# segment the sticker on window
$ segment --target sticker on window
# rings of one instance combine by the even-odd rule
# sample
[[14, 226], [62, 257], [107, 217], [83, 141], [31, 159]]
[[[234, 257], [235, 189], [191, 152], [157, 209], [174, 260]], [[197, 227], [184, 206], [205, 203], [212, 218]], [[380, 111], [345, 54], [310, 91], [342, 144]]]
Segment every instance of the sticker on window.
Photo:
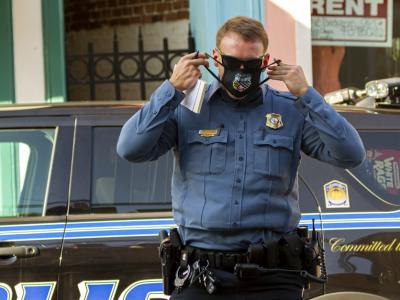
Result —
[[374, 179], [384, 188], [386, 192], [392, 195], [400, 195], [400, 175], [399, 171], [400, 155], [400, 151], [393, 150], [389, 149], [372, 149], [367, 151], [367, 159], [369, 162], [370, 171], [373, 175]]

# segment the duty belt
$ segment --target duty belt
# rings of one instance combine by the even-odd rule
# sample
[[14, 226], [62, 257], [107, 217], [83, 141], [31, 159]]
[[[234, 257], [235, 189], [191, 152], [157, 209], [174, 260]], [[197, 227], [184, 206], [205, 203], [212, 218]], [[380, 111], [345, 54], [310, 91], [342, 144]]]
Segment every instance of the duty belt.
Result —
[[313, 221], [313, 228], [311, 238], [308, 235], [308, 228], [304, 227], [298, 228], [296, 232], [290, 233], [277, 240], [267, 240], [257, 243], [249, 245], [247, 250], [241, 252], [210, 250], [201, 249], [183, 245], [179, 246], [180, 258], [176, 263], [177, 267], [173, 284], [179, 292], [187, 286], [198, 284], [206, 289], [209, 294], [214, 293], [219, 283], [219, 278], [215, 275], [221, 270], [227, 271], [236, 275], [239, 279], [244, 280], [252, 279], [275, 272], [279, 272], [296, 273], [305, 279], [321, 283], [325, 283], [327, 279], [326, 270], [324, 260], [324, 251], [321, 245], [321, 238], [318, 231], [316, 232]]
[[199, 260], [204, 261], [208, 261], [210, 268], [222, 269], [223, 270], [233, 272], [236, 264], [249, 263], [253, 263], [257, 264], [261, 267], [272, 268], [283, 268], [295, 270], [302, 270], [302, 262], [301, 255], [303, 246], [298, 234], [292, 234], [282, 238], [278, 241], [271, 240], [260, 243], [250, 244], [247, 250], [239, 252], [229, 251], [207, 250], [186, 246], [183, 251], [186, 253], [189, 263]]
[[233, 272], [234, 268], [236, 264], [244, 263], [248, 261], [248, 257], [247, 252], [232, 252], [212, 251], [195, 248], [186, 245], [185, 249], [189, 256], [190, 261], [198, 261], [196, 260], [204, 261], [208, 261], [210, 268], [222, 269], [228, 271]]

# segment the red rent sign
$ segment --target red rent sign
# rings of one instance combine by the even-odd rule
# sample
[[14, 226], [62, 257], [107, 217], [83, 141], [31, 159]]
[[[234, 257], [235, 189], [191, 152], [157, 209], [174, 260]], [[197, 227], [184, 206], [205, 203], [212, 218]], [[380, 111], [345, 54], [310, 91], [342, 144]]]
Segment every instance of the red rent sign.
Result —
[[313, 45], [336, 45], [353, 46], [376, 47], [391, 47], [392, 43], [392, 26], [393, 4], [392, 0], [311, 0], [312, 22], [312, 35]]

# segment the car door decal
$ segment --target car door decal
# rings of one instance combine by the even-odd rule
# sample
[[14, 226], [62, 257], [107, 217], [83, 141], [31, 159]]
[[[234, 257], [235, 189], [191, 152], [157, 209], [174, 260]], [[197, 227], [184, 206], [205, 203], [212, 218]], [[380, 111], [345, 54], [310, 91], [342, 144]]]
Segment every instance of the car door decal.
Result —
[[97, 281], [83, 281], [78, 284], [78, 288], [80, 293], [80, 297], [79, 300], [113, 300], [118, 286], [119, 280], [101, 280]]
[[[120, 295], [118, 300], [152, 300], [169, 299], [169, 296], [163, 295], [163, 288], [162, 279], [148, 279], [134, 282], [125, 289]], [[114, 300], [119, 282], [116, 278], [115, 280], [89, 280], [80, 282], [77, 286], [80, 294], [79, 300]], [[17, 300], [52, 300], [53, 295], [56, 287], [56, 282], [25, 282], [15, 285], [15, 291], [17, 296]], [[6, 283], [0, 283], [0, 300], [12, 300], [12, 290]]]
[[17, 294], [17, 300], [51, 300], [56, 286], [56, 282], [52, 281], [53, 282], [28, 282], [20, 283], [15, 286], [16, 296]]
[[[133, 237], [147, 237], [151, 236], [156, 237], [161, 229], [168, 229], [176, 227], [172, 218], [152, 220], [151, 221], [142, 219], [130, 220], [106, 221], [74, 222], [68, 223], [65, 238], [69, 240], [90, 239], [119, 238], [124, 237], [128, 238]], [[394, 211], [356, 212], [322, 213], [321, 217], [322, 219], [324, 230], [350, 230], [373, 229], [400, 229], [400, 210]], [[37, 241], [62, 239], [63, 233], [59, 227], [59, 223], [45, 223], [41, 228], [35, 228], [40, 224], [25, 225], [20, 227], [14, 226], [0, 226], [0, 241]], [[320, 216], [318, 213], [303, 213], [300, 221], [300, 225], [312, 226], [312, 219], [319, 220]], [[315, 223], [317, 229], [321, 228], [320, 222]]]
[[151, 279], [149, 280], [143, 280], [135, 282], [126, 288], [121, 294], [118, 300], [138, 300], [163, 299], [167, 299], [170, 297], [165, 296], [162, 291], [163, 291], [163, 285], [161, 279]]
[[12, 295], [12, 291], [9, 285], [8, 285], [4, 283], [0, 283], [0, 300], [11, 300]]
[[45, 240], [57, 240], [62, 239], [64, 231], [65, 224], [63, 223], [56, 222], [54, 223], [26, 224], [20, 225], [4, 225], [0, 226], [0, 241], [10, 240], [15, 242], [20, 241]]
[[161, 229], [169, 229], [176, 226], [172, 218], [166, 218], [164, 219], [146, 219], [124, 220], [102, 221], [71, 222], [67, 224], [65, 236], [65, 240], [76, 239], [89, 239], [102, 237], [103, 238], [131, 237], [148, 236], [157, 236]]

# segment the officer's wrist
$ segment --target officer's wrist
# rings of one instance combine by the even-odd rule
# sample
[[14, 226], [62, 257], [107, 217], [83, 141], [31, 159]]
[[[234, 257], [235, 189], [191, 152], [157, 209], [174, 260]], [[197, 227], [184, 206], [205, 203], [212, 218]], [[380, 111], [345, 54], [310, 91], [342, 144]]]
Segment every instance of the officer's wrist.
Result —
[[176, 83], [176, 81], [170, 78], [169, 81], [171, 84], [175, 89], [176, 90], [180, 92], [183, 92], [184, 88], [183, 90], [182, 87], [178, 86], [180, 85]]

